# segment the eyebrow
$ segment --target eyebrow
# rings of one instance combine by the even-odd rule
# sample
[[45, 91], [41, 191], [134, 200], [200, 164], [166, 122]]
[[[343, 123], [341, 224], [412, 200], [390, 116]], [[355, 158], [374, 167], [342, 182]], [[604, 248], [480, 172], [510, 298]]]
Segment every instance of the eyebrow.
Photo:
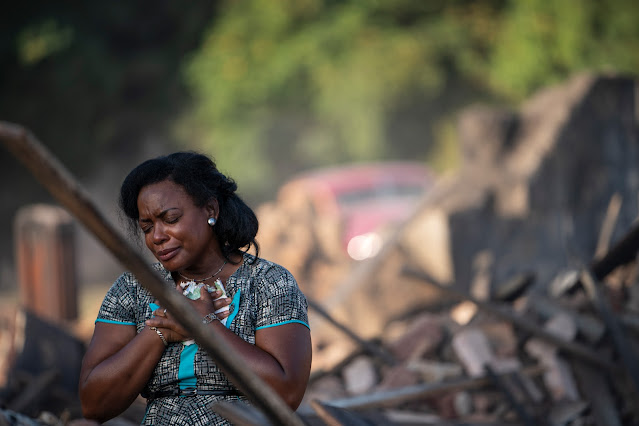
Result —
[[[164, 210], [157, 214], [156, 217], [161, 218], [162, 218], [167, 215], [169, 211], [174, 210], [180, 210], [176, 207], [172, 207]], [[142, 223], [151, 222], [151, 219], [143, 219], [139, 218], [137, 222]]]

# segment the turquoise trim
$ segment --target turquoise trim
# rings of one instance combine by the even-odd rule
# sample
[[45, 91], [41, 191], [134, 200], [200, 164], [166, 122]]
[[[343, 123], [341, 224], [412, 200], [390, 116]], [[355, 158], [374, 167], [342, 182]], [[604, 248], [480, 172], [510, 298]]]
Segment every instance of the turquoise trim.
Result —
[[196, 387], [196, 380], [194, 368], [195, 356], [199, 346], [195, 343], [187, 346], [184, 346], [180, 355], [180, 359], [178, 375], [180, 389], [184, 389], [190, 387]]
[[233, 309], [232, 313], [227, 318], [225, 326], [229, 329], [230, 325], [236, 316], [239, 310], [240, 297], [241, 289], [238, 289], [232, 300], [231, 305]]
[[150, 406], [151, 405], [147, 404], [144, 416], [141, 423], [140, 423], [141, 425], [144, 424], [145, 421], [149, 411]]
[[300, 320], [288, 320], [290, 321], [286, 321], [278, 323], [262, 326], [256, 328], [256, 331], [261, 329], [273, 327], [291, 323], [298, 323], [303, 325], [310, 329], [310, 326], [306, 323]]
[[106, 323], [116, 324], [123, 325], [137, 325], [133, 322], [122, 322], [110, 320], [100, 319], [99, 318], [95, 320], [95, 323], [101, 322]]

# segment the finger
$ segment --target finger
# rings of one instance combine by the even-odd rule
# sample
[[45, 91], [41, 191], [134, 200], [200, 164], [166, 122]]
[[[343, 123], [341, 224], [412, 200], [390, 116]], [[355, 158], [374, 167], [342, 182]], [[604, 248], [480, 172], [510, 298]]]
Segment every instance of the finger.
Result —
[[203, 300], [214, 300], [221, 296], [221, 291], [219, 290], [214, 290], [213, 292], [205, 291], [201, 291], [200, 294], [200, 299]]
[[150, 306], [152, 310], [152, 315], [155, 316], [162, 315], [163, 308], [160, 307], [159, 302], [157, 299], [152, 303], [151, 302]]
[[175, 321], [171, 319], [160, 316], [156, 316], [145, 321], [145, 325], [160, 328], [164, 330], [169, 330], [176, 333], [181, 334], [185, 334], [185, 330], [180, 324]]
[[164, 320], [160, 318], [162, 317], [156, 316], [145, 321], [145, 325], [146, 325], [150, 327], [155, 327], [162, 328], [164, 323]]
[[231, 303], [232, 299], [228, 298], [221, 298], [214, 301], [213, 302], [213, 306], [214, 306], [216, 310], [229, 306]]
[[216, 313], [216, 317], [220, 319], [222, 319], [226, 318], [230, 315], [230, 311], [229, 310], [226, 310]]

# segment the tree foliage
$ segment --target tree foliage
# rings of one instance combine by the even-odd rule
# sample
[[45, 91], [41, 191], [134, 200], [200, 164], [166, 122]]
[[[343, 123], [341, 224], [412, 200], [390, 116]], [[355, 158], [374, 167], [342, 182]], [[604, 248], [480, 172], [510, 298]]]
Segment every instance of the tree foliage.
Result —
[[634, 72], [638, 69], [639, 9], [632, 0], [547, 2], [543, 0], [411, 1], [246, 0], [225, 2], [220, 15], [212, 22], [203, 43], [184, 71], [194, 99], [193, 108], [183, 117], [177, 130], [180, 137], [213, 152], [220, 163], [237, 171], [237, 179], [250, 188], [261, 189], [296, 170], [324, 164], [357, 160], [373, 160], [410, 155], [424, 160], [443, 149], [433, 147], [437, 128], [461, 106], [476, 100], [497, 100], [515, 103], [541, 87], [586, 69]]
[[[168, 0], [156, 0], [93, 2], [52, 2], [41, 0], [33, 0], [26, 2], [5, 2], [0, 13], [0, 120], [15, 122], [27, 127], [84, 183], [110, 178], [113, 182], [107, 196], [110, 208], [117, 195], [117, 189], [126, 172], [144, 156], [162, 154], [171, 144], [167, 129], [171, 120], [184, 105], [186, 93], [179, 71], [184, 55], [198, 45], [203, 28], [212, 18], [215, 11], [214, 4], [208, 0], [190, 1], [188, 6]], [[16, 210], [26, 204], [52, 201], [46, 192], [13, 157], [0, 147], [0, 177], [6, 184], [0, 194], [0, 232], [9, 237]], [[0, 275], [6, 284], [12, 283], [6, 272], [12, 264], [10, 260], [13, 249], [11, 238], [0, 240]]]

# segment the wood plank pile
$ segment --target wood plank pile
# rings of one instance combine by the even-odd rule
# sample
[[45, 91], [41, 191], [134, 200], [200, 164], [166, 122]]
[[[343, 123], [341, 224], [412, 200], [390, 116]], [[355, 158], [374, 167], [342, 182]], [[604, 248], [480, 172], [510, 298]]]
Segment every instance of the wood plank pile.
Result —
[[[406, 274], [423, 278], [425, 285], [434, 285], [445, 294], [458, 299], [434, 311], [424, 312], [390, 323], [377, 340], [379, 347], [388, 352], [394, 361], [390, 363], [360, 345], [332, 369], [315, 372], [305, 398], [308, 402], [316, 400], [327, 406], [353, 410], [365, 416], [371, 424], [444, 424], [619, 425], [639, 423], [637, 367], [639, 363], [639, 287], [637, 283], [637, 262], [618, 267], [602, 284], [596, 284], [590, 273], [569, 271], [557, 276], [547, 291], [539, 291], [530, 278], [514, 280], [519, 285], [510, 283], [512, 294], [488, 301], [477, 301], [467, 294], [445, 287], [415, 269], [405, 269]], [[602, 286], [595, 293], [593, 285]]]
[[[273, 259], [300, 272], [302, 287], [310, 299], [314, 349], [314, 370], [306, 407], [316, 400], [327, 406], [369, 413], [372, 424], [508, 424], [637, 424], [638, 363], [636, 257], [639, 237], [635, 227], [639, 187], [639, 142], [636, 82], [625, 77], [583, 75], [535, 95], [515, 112], [475, 106], [461, 114], [458, 127], [464, 165], [456, 175], [442, 180], [428, 193], [418, 211], [396, 231], [376, 258], [351, 266], [324, 256], [304, 258], [306, 240], [299, 240], [285, 252], [297, 254], [290, 264], [274, 250]], [[271, 240], [294, 241], [279, 234]]]

